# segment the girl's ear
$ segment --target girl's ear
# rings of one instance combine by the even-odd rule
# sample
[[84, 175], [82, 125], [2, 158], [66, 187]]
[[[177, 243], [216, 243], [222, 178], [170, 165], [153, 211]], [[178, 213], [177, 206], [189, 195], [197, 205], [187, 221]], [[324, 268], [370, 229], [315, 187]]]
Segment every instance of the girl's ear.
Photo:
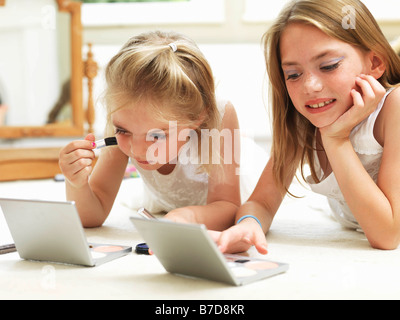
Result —
[[380, 79], [386, 70], [386, 65], [383, 59], [375, 53], [371, 51], [368, 56], [368, 60], [370, 64], [368, 72], [368, 74], [372, 76], [376, 79]]

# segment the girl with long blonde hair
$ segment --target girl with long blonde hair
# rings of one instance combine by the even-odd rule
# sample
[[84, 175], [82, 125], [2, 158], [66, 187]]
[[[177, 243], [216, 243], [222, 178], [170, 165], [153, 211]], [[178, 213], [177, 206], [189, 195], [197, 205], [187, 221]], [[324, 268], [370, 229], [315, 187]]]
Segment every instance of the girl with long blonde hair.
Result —
[[[238, 211], [236, 217], [238, 224], [222, 234], [218, 240], [222, 251], [240, 251], [254, 244], [261, 253], [267, 253], [266, 233], [299, 167], [304, 178], [314, 191], [328, 197], [334, 217], [345, 227], [362, 230], [373, 247], [381, 249], [396, 249], [400, 242], [400, 97], [400, 59], [387, 41], [373, 16], [360, 0], [295, 0], [289, 2], [264, 37], [265, 56], [270, 85], [270, 93], [273, 127], [273, 140], [272, 155], [252, 196]], [[308, 164], [312, 174], [305, 178], [303, 169]]]

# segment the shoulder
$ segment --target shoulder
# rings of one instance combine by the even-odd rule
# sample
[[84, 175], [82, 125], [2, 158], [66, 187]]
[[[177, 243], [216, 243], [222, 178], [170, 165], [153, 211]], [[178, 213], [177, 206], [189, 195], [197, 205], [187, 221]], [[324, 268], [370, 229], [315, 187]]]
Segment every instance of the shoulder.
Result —
[[381, 112], [380, 113], [378, 119], [378, 132], [380, 132], [381, 138], [384, 146], [388, 140], [386, 139], [390, 139], [395, 135], [400, 134], [399, 124], [400, 120], [400, 87], [395, 88], [387, 97]]
[[393, 105], [397, 104], [397, 108], [399, 106], [398, 104], [400, 101], [400, 85], [394, 89], [388, 96], [385, 103], [385, 107], [388, 105]]
[[400, 86], [399, 86], [390, 93], [387, 97], [383, 107], [380, 115], [384, 120], [385, 125], [389, 122], [397, 122], [397, 126], [398, 124], [400, 113]]

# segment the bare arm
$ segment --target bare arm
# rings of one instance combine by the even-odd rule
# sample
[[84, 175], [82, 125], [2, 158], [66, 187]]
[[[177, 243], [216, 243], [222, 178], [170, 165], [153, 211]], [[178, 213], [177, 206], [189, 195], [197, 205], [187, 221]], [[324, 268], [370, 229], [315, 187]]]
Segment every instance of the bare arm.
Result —
[[[355, 152], [347, 135], [340, 135], [345, 130], [331, 130], [321, 130], [324, 146], [329, 160], [347, 204], [366, 235], [371, 245], [376, 248], [388, 250], [397, 248], [400, 242], [400, 172], [399, 168], [400, 158], [400, 128], [398, 124], [400, 120], [400, 90], [398, 89], [389, 95], [375, 126], [376, 137], [384, 149], [377, 185], [373, 180], [363, 166]], [[382, 98], [382, 94], [374, 81], [369, 79], [369, 87], [365, 82], [366, 89], [363, 89], [364, 95], [355, 97], [355, 104], [360, 108], [367, 108], [369, 104], [374, 105]]]
[[71, 201], [75, 201], [82, 223], [84, 227], [98, 227], [102, 225], [108, 216], [110, 212], [121, 183], [128, 159], [119, 149], [115, 147], [102, 151], [98, 161], [94, 169], [92, 168], [94, 157], [93, 149], [94, 135], [89, 135], [85, 140], [72, 142], [63, 149], [60, 154], [60, 166], [66, 178], [66, 187], [67, 199]]
[[[236, 212], [241, 203], [240, 194], [240, 178], [237, 173], [240, 165], [235, 162], [235, 152], [240, 154], [240, 145], [237, 143], [233, 143], [226, 150], [231, 155], [226, 154], [222, 151], [221, 156], [223, 163], [221, 167], [217, 165], [210, 174], [208, 192], [207, 205], [203, 206], [195, 206], [178, 209], [171, 211], [166, 217], [175, 221], [204, 224], [211, 230], [224, 230], [232, 225], [234, 222]], [[222, 124], [222, 129], [228, 129], [231, 133], [232, 143], [235, 132], [239, 127], [236, 111], [232, 105], [228, 104], [226, 108], [225, 115]], [[221, 143], [221, 150], [224, 150], [225, 145]], [[223, 161], [228, 159], [233, 161]]]
[[[247, 202], [241, 206], [236, 215], [236, 221], [245, 216], [250, 215], [254, 216], [260, 221], [262, 228], [255, 219], [251, 218], [245, 219], [240, 223], [225, 231], [221, 234], [218, 241], [221, 252], [240, 252], [247, 251], [253, 244], [261, 254], [268, 254], [265, 235], [269, 230], [273, 220], [283, 200], [283, 196], [277, 187], [273, 175], [273, 159], [270, 159], [253, 193]], [[287, 188], [293, 179], [295, 173], [292, 173], [286, 182]]]

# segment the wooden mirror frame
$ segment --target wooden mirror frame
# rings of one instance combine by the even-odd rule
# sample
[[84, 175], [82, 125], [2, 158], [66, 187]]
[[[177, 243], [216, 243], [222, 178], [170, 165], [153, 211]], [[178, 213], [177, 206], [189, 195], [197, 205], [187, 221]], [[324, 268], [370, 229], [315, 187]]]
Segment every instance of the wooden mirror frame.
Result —
[[[71, 17], [71, 102], [73, 112], [72, 126], [61, 125], [57, 125], [30, 127], [0, 127], [0, 138], [8, 138], [12, 139], [38, 137], [55, 137], [82, 136], [84, 133], [84, 126], [85, 120], [89, 120], [89, 133], [92, 129], [94, 118], [94, 108], [92, 99], [89, 97], [88, 108], [85, 115], [83, 104], [83, 83], [84, 69], [90, 85], [97, 72], [97, 64], [93, 61], [91, 52], [88, 53], [89, 58], [84, 65], [82, 57], [82, 33], [83, 31], [81, 19], [81, 3], [70, 0], [55, 0], [58, 5], [59, 11], [70, 13]], [[24, 148], [0, 149], [0, 181], [24, 180], [53, 178], [57, 174], [61, 172], [58, 162], [60, 148], [44, 148]], [[4, 6], [7, 0], [0, 0], [0, 6]], [[93, 93], [89, 92], [89, 96]]]
[[[79, 136], [83, 134], [84, 130], [83, 92], [82, 84], [83, 76], [82, 41], [81, 3], [70, 0], [55, 0], [58, 5], [59, 12], [63, 12], [70, 13], [71, 19], [70, 31], [71, 35], [70, 41], [71, 45], [71, 88], [70, 92], [72, 112], [72, 123], [70, 126], [63, 124], [54, 124], [42, 126], [0, 126], [0, 138], [7, 139], [11, 139], [37, 137], [58, 137]], [[7, 0], [0, 0], [0, 6], [4, 6]]]

